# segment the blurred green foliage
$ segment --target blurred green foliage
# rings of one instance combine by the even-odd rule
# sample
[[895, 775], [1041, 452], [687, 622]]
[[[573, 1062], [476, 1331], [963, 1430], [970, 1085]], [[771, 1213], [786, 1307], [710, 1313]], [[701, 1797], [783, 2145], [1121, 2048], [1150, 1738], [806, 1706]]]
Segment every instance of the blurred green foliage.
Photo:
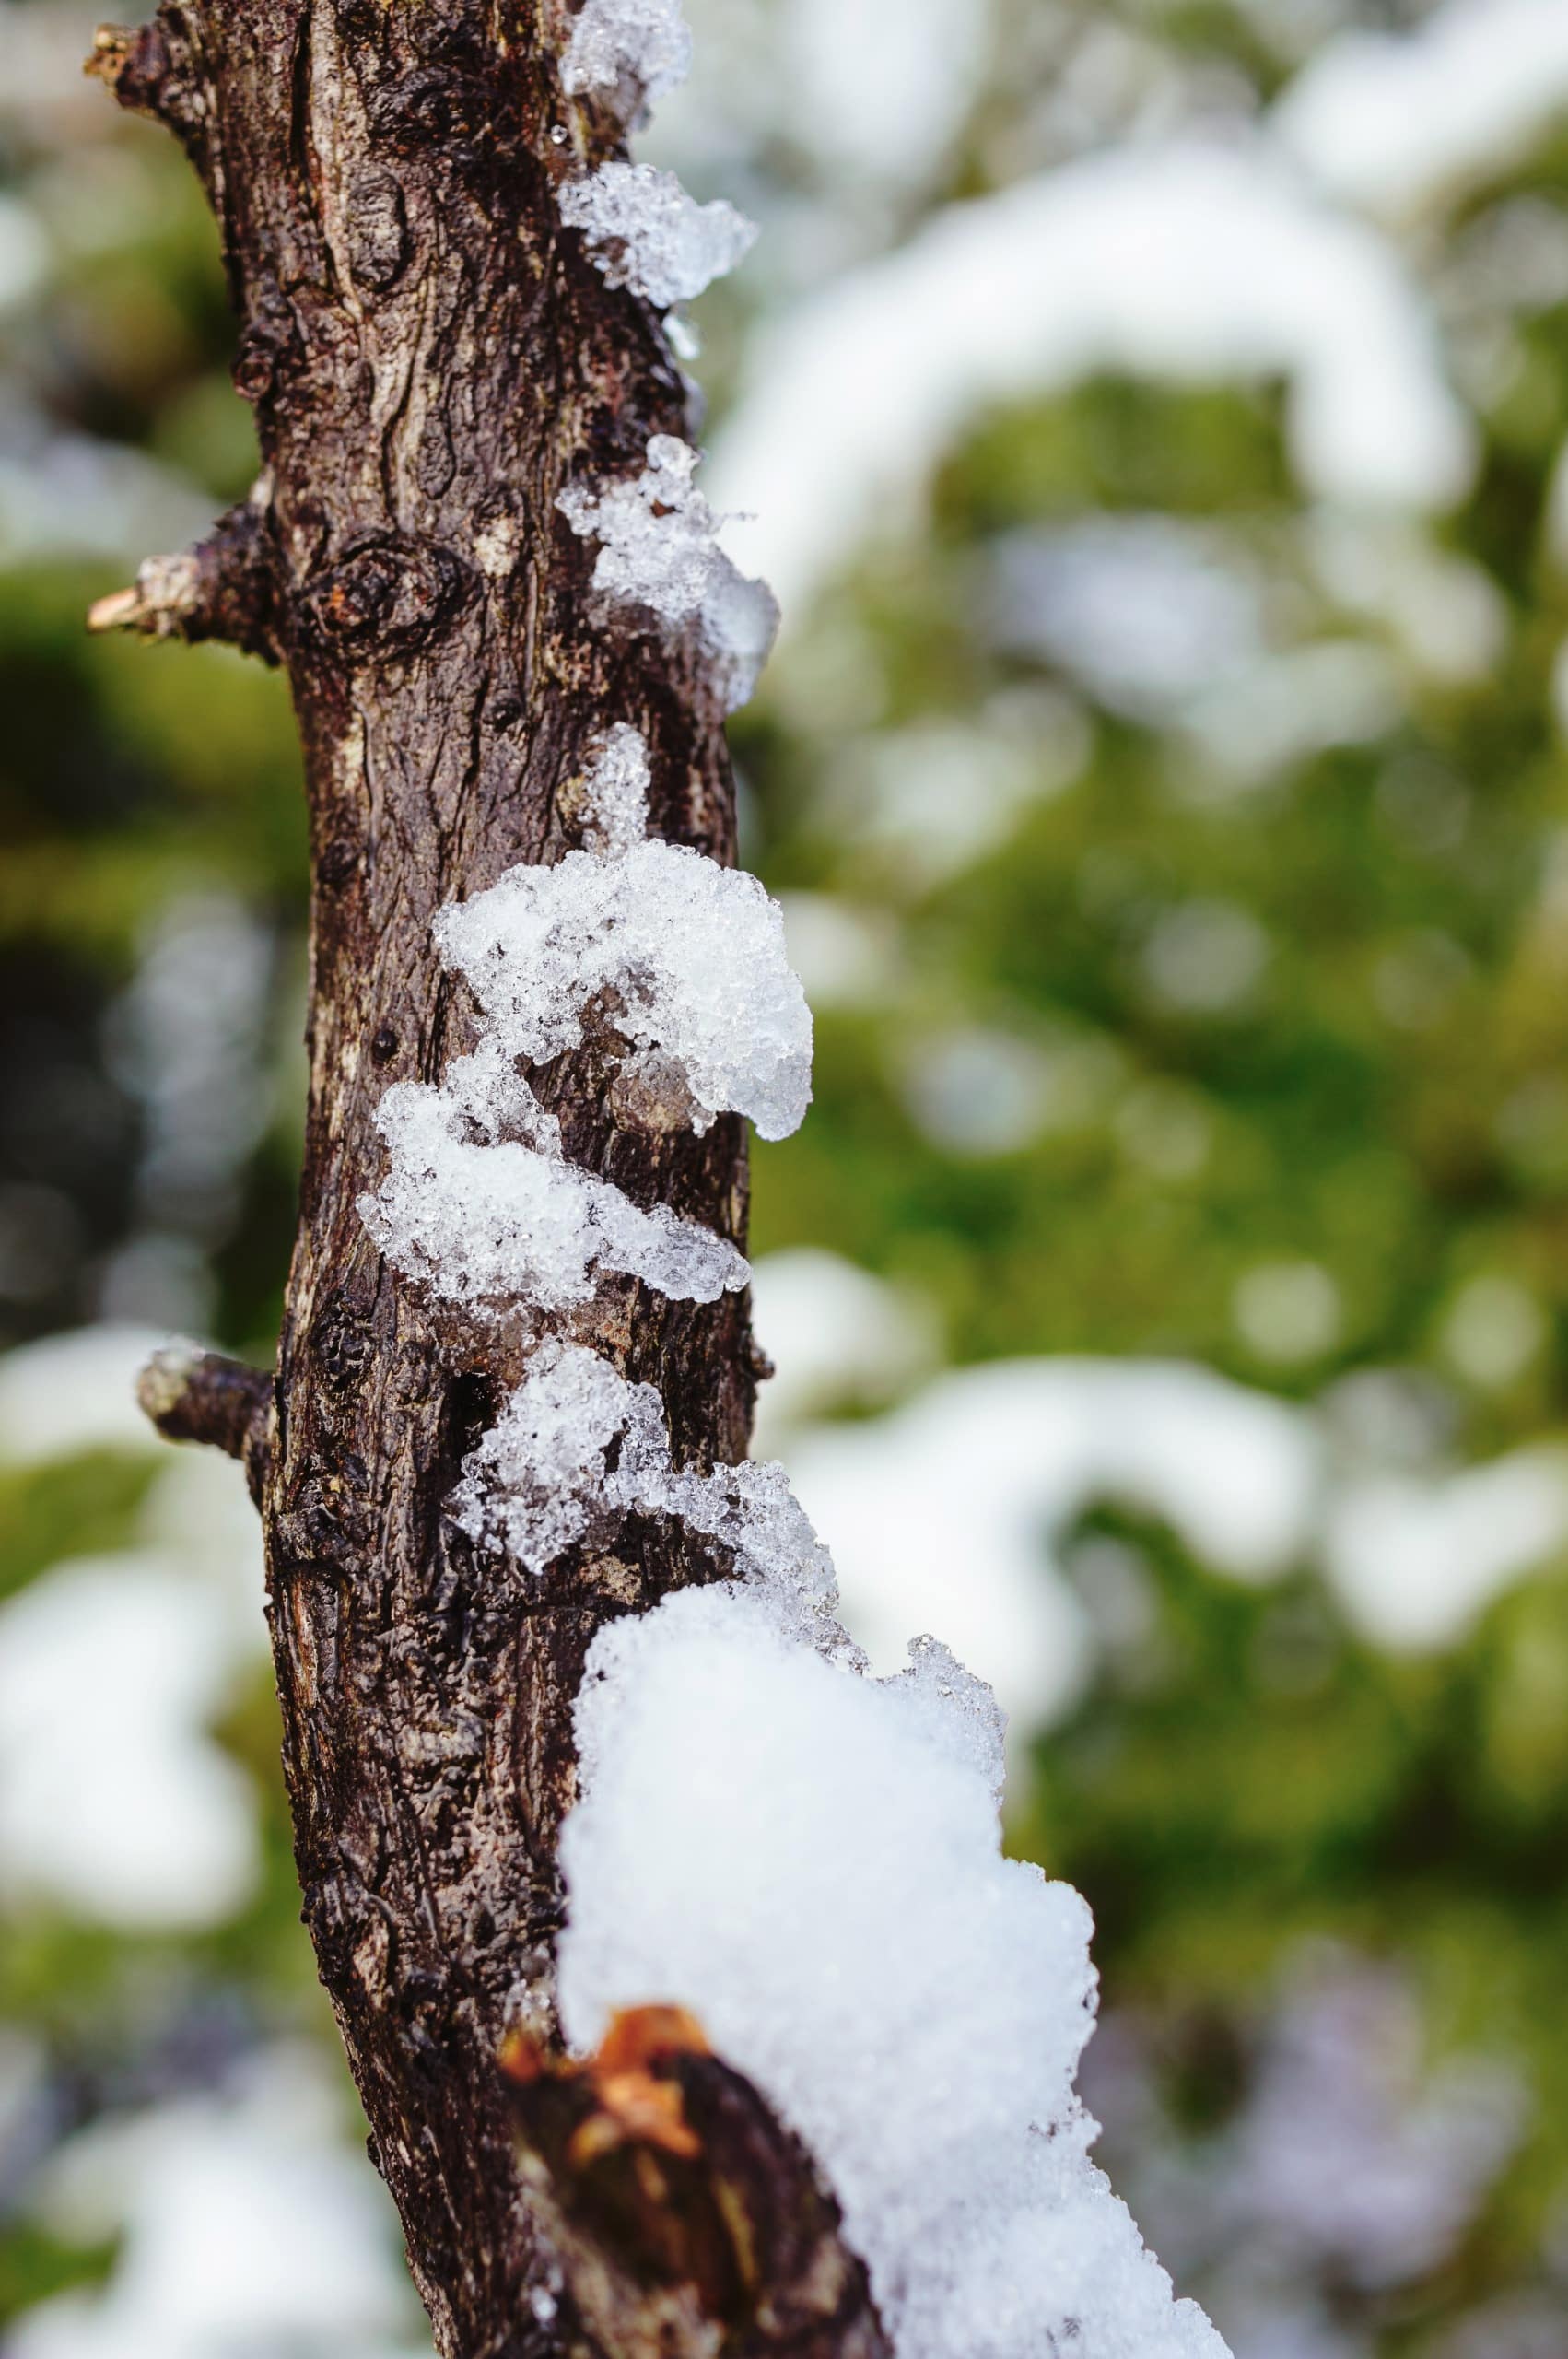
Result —
[[[1568, 299], [1497, 310], [1505, 361], [1474, 402], [1484, 453], [1474, 493], [1433, 534], [1493, 619], [1480, 661], [1433, 665], [1389, 617], [1336, 590], [1286, 459], [1280, 393], [1102, 380], [986, 417], [946, 459], [927, 534], [872, 552], [818, 604], [735, 732], [751, 861], [778, 891], [825, 897], [870, 945], [871, 981], [819, 1005], [816, 1109], [799, 1138], [757, 1156], [755, 1248], [820, 1243], [933, 1299], [954, 1362], [1055, 1352], [1179, 1355], [1301, 1399], [1365, 1368], [1401, 1370], [1442, 1402], [1444, 1446], [1464, 1460], [1561, 1433], [1568, 1379], [1568, 758], [1553, 676], [1568, 630], [1568, 562], [1548, 546], [1549, 486], [1568, 424]], [[1197, 2156], [1245, 2105], [1261, 2030], [1304, 1942], [1397, 1962], [1420, 1994], [1433, 2049], [1502, 2057], [1532, 2093], [1524, 2142], [1461, 2242], [1412, 2285], [1318, 2288], [1341, 2352], [1439, 2353], [1456, 2320], [1546, 2288], [1567, 2349], [1568, 2071], [1561, 1999], [1568, 1920], [1568, 1563], [1550, 1564], [1437, 1655], [1392, 1657], [1352, 1631], [1312, 1566], [1261, 1591], [1192, 1562], [1167, 1532], [1106, 1508], [1086, 1520], [1074, 1562], [1115, 1550], [1144, 1604], [1064, 1723], [1041, 1739], [1011, 1838], [1091, 1899], [1107, 2008], [1150, 2026], [1162, 2105]], [[275, 1326], [291, 1230], [306, 864], [297, 757], [285, 684], [225, 654], [88, 641], [82, 610], [116, 580], [108, 557], [22, 555], [0, 573], [0, 1333], [13, 1343], [143, 1301], [125, 1249], [161, 1216], [136, 1193], [149, 1106], [104, 1044], [162, 916], [192, 895], [228, 894], [273, 944], [254, 1086], [276, 1098], [243, 1150], [222, 1218], [191, 1228], [213, 1332], [262, 1353]], [[6, 324], [5, 372], [58, 427], [132, 444], [227, 503], [249, 479], [250, 425], [225, 376], [231, 338], [211, 229], [182, 165], [141, 126], [94, 135], [83, 168], [123, 197], [123, 229], [74, 238], [55, 158], [11, 122], [6, 163], [54, 220], [59, 256], [45, 302]], [[1306, 689], [1281, 750], [1232, 761], [1184, 718], [1130, 700], [994, 622], [998, 547], [1095, 516], [1195, 524], [1258, 590], [1274, 657], [1328, 645], [1374, 661], [1382, 716], [1312, 741], [1338, 691]], [[45, 2041], [74, 2120], [151, 2086], [192, 2022], [327, 2032], [298, 1919], [271, 1695], [258, 1679], [217, 1731], [263, 1795], [263, 1877], [244, 1914], [209, 1935], [127, 1937], [34, 1911], [10, 1931], [0, 1966], [0, 2014]], [[57, 1561], [130, 1543], [150, 1468], [110, 1455], [0, 1478], [0, 1587], [16, 1590]], [[1001, 1142], [932, 1113], [911, 1079], [954, 1031], [1018, 1051], [1039, 1109]], [[1157, 39], [1272, 92], [1284, 70], [1252, 11], [1196, 5], [1160, 14]], [[1430, 276], [1526, 199], [1567, 213], [1562, 139], [1457, 205], [1422, 259]], [[0, 2235], [0, 2319], [108, 2261], [52, 2241], [23, 2207]], [[1138, 2175], [1111, 2119], [1111, 2166]], [[986, 184], [971, 153], [954, 190]], [[995, 812], [977, 781], [1010, 780]]]

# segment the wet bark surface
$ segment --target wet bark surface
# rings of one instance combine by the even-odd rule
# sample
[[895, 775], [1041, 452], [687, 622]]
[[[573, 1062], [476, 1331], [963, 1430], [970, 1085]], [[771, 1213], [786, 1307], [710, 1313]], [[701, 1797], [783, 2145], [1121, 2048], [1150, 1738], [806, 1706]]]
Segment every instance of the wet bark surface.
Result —
[[[442, 1311], [381, 1262], [356, 1207], [384, 1170], [373, 1113], [392, 1082], [436, 1079], [476, 1038], [466, 990], [439, 969], [429, 927], [438, 908], [573, 846], [572, 790], [604, 728], [629, 722], [649, 742], [657, 831], [731, 862], [735, 821], [720, 710], [696, 656], [597, 610], [588, 590], [593, 555], [555, 509], [568, 482], [639, 473], [650, 434], [688, 431], [687, 391], [649, 310], [607, 287], [556, 210], [560, 179], [621, 149], [622, 127], [605, 108], [563, 97], [556, 67], [571, 18], [559, 0], [168, 0], [146, 29], [101, 33], [92, 71], [181, 139], [213, 203], [240, 329], [234, 381], [253, 405], [263, 467], [254, 496], [187, 559], [153, 569], [97, 619], [175, 637], [223, 636], [288, 670], [305, 755], [313, 860], [309, 1116], [300, 1219], [276, 1374], [243, 1439], [265, 1521], [273, 1631], [305, 1915], [442, 2353], [474, 2359], [604, 2348], [559, 2284], [563, 2260], [495, 2062], [509, 2028], [553, 2036], [552, 1946], [563, 1915], [555, 1837], [575, 1790], [570, 1712], [587, 1651], [602, 1623], [715, 1570], [674, 1528], [627, 1529], [610, 1554], [570, 1555], [542, 1579], [474, 1556], [443, 1513], [461, 1464], [525, 1366], [531, 1337], [522, 1317], [484, 1324]], [[744, 1455], [755, 1385], [744, 1297], [697, 1308], [611, 1279], [571, 1331], [664, 1397], [678, 1461], [701, 1466]], [[742, 1124], [722, 1119], [703, 1137], [632, 1128], [587, 1054], [532, 1076], [574, 1161], [744, 1246], [748, 1186]], [[664, 2350], [754, 2348], [733, 2321], [714, 2340], [666, 2339]], [[810, 2165], [780, 2133], [779, 2171], [812, 2186]], [[166, 1431], [200, 1433], [201, 1408], [174, 1401]], [[237, 1394], [208, 1368], [205, 1380], [232, 1423]]]

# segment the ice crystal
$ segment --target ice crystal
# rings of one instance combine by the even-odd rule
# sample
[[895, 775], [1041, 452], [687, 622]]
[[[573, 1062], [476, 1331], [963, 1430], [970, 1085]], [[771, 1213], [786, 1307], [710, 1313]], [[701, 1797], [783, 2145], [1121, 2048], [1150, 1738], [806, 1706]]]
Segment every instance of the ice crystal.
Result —
[[755, 241], [756, 228], [724, 200], [702, 205], [689, 195], [674, 174], [649, 166], [611, 159], [590, 175], [563, 186], [558, 204], [567, 225], [581, 230], [597, 265], [611, 288], [627, 287], [662, 311], [698, 296], [715, 280], [735, 268]]
[[576, 19], [561, 71], [562, 87], [572, 95], [591, 92], [631, 97], [627, 113], [684, 81], [690, 68], [692, 45], [680, 0], [586, 0]]
[[[497, 1422], [471, 1453], [450, 1505], [455, 1522], [477, 1543], [501, 1546], [525, 1569], [537, 1574], [589, 1532], [634, 1515], [667, 1517], [712, 1540], [734, 1574], [771, 1599], [783, 1625], [802, 1630], [825, 1624], [835, 1600], [831, 1565], [778, 1466], [744, 1462], [704, 1473], [674, 1466], [661, 1396], [650, 1385], [633, 1386], [592, 1350], [551, 1337], [540, 1346]], [[848, 1651], [848, 1643], [832, 1625], [829, 1642]]]
[[650, 438], [643, 474], [592, 489], [581, 484], [568, 486], [556, 503], [577, 534], [600, 544], [593, 579], [596, 591], [614, 603], [647, 608], [673, 631], [694, 628], [708, 657], [726, 709], [734, 710], [751, 695], [778, 628], [778, 608], [766, 584], [743, 575], [716, 541], [719, 519], [693, 482], [698, 454], [678, 438], [661, 435]]
[[648, 829], [650, 772], [646, 745], [638, 731], [626, 724], [618, 724], [607, 733], [583, 781], [582, 821], [584, 839], [589, 848], [607, 857], [625, 854], [645, 839]]

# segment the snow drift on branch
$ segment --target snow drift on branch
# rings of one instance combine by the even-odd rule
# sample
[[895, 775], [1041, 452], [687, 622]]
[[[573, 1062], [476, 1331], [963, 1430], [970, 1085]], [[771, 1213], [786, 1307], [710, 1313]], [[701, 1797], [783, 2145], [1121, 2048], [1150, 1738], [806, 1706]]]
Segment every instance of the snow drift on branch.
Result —
[[1050, 2348], [1096, 2359], [1223, 2359], [1223, 2343], [1193, 2304], [1174, 2302], [1169, 2283], [1088, 2154], [1095, 2132], [1072, 2087], [1094, 2006], [1087, 1909], [1074, 1892], [1000, 1852], [1000, 1721], [990, 1694], [929, 1641], [902, 1675], [879, 1684], [783, 1626], [766, 1583], [677, 1595], [647, 1617], [615, 1623], [595, 1643], [577, 1714], [584, 1796], [562, 1837], [570, 1917], [560, 1952], [562, 2020], [574, 2043], [591, 2046], [614, 2009], [662, 1994], [696, 2009], [725, 2058], [754, 2079], [807, 2140], [844, 2205], [848, 2235], [864, 2259], [901, 2359], [1032, 2359]]

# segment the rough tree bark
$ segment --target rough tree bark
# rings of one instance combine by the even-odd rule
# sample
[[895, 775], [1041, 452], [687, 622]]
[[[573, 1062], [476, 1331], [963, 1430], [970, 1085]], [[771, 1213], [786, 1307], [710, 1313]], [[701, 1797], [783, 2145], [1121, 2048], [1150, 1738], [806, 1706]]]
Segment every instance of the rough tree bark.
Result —
[[[632, 722], [649, 742], [660, 831], [731, 861], [734, 810], [720, 717], [699, 663], [593, 616], [586, 593], [592, 556], [555, 511], [568, 481], [639, 471], [649, 435], [687, 429], [687, 392], [649, 311], [605, 284], [556, 217], [559, 179], [617, 149], [619, 123], [559, 89], [568, 0], [167, 0], [142, 31], [103, 30], [90, 69], [181, 139], [215, 207], [240, 331], [234, 381], [254, 406], [263, 467], [254, 496], [186, 557], [155, 560], [92, 620], [189, 640], [218, 635], [288, 669], [305, 754], [313, 856], [309, 1120], [300, 1221], [275, 1385], [206, 1358], [160, 1362], [145, 1394], [163, 1430], [243, 1456], [265, 1521], [275, 1649], [305, 1914], [440, 2348], [451, 2359], [568, 2352], [883, 2352], [866, 2283], [807, 2160], [755, 2095], [710, 2058], [656, 2061], [698, 2130], [707, 2205], [736, 2244], [728, 2295], [666, 2298], [684, 2248], [593, 2198], [587, 2148], [562, 2136], [554, 2067], [508, 2084], [496, 2061], [508, 2032], [553, 2043], [552, 1950], [563, 1912], [555, 1837], [575, 1785], [569, 1715], [589, 1646], [603, 1621], [720, 1570], [673, 1526], [626, 1530], [612, 1555], [576, 1553], [541, 1580], [473, 1557], [442, 1512], [462, 1460], [524, 1368], [527, 1333], [441, 1317], [380, 1262], [356, 1208], [382, 1169], [372, 1114], [391, 1082], [436, 1078], [475, 1038], [469, 1004], [431, 954], [435, 910], [570, 846], [570, 786], [607, 723]], [[677, 1459], [702, 1466], [745, 1454], [755, 1376], [743, 1297], [701, 1309], [611, 1280], [576, 1332], [667, 1402]], [[587, 1052], [534, 1077], [574, 1160], [744, 1245], [748, 1186], [742, 1124], [723, 1119], [705, 1137], [642, 1128]], [[693, 2202], [689, 2155], [674, 2177], [641, 2159], [642, 2210]]]

